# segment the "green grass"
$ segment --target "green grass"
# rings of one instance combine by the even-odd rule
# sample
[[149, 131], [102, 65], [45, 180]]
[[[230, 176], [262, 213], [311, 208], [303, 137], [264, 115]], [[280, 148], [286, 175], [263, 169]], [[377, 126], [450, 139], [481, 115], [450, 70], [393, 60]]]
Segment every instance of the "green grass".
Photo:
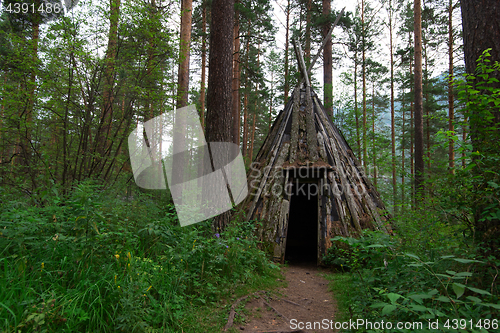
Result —
[[67, 197], [56, 195], [42, 205], [36, 206], [13, 200], [11, 195], [4, 195], [0, 200], [0, 331], [7, 332], [219, 332], [226, 322], [230, 303], [238, 297], [256, 290], [267, 289], [275, 285], [279, 268], [267, 260], [253, 235], [253, 223], [236, 221], [217, 237], [212, 233], [210, 221], [183, 228], [179, 226], [173, 206], [166, 200], [159, 200], [147, 195], [137, 195], [133, 201], [121, 200], [111, 193], [103, 191], [89, 183], [79, 184]]
[[335, 321], [338, 322], [343, 322], [347, 321], [351, 318], [350, 311], [350, 307], [352, 300], [352, 291], [354, 287], [352, 283], [352, 278], [351, 274], [347, 273], [335, 273], [331, 274], [326, 274], [322, 275], [329, 281], [329, 289], [332, 293], [334, 297], [336, 306]]

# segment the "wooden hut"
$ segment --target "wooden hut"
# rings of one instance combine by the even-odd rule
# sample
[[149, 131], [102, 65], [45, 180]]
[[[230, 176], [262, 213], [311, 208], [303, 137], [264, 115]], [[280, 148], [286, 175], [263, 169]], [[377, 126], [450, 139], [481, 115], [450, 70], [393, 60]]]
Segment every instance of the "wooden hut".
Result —
[[338, 236], [358, 237], [363, 229], [380, 230], [390, 233], [389, 217], [377, 191], [372, 184], [340, 131], [329, 118], [317, 95], [311, 88], [300, 50], [298, 56], [303, 76], [302, 82], [295, 89], [288, 103], [278, 116], [251, 166], [248, 178], [249, 194], [243, 205], [247, 215], [247, 219], [260, 221], [256, 231], [266, 251], [271, 254], [276, 261], [284, 262], [285, 258], [301, 257], [319, 264], [323, 255], [332, 244], [331, 238]]

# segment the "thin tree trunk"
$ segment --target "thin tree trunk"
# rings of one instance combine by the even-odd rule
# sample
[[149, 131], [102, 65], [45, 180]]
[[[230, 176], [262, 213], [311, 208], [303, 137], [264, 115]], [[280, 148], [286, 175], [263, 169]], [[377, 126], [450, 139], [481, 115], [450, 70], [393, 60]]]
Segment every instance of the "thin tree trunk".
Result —
[[427, 173], [430, 173], [431, 163], [431, 153], [430, 130], [430, 115], [429, 88], [428, 65], [427, 46], [426, 39], [422, 39], [424, 40], [424, 45], [423, 51], [424, 49], [425, 71], [425, 102], [424, 106], [426, 118], [425, 117], [426, 127], [426, 138], [427, 162], [428, 168]]
[[[462, 123], [462, 141], [465, 146], [467, 139], [467, 119], [464, 115], [464, 120]], [[466, 154], [465, 149], [462, 153], [462, 166], [465, 170], [466, 166]]]
[[360, 159], [362, 158], [361, 151], [360, 131], [359, 120], [358, 108], [357, 89], [357, 66], [358, 68], [357, 59], [357, 49], [356, 49], [354, 57], [354, 108], [356, 124], [356, 134], [358, 153], [358, 158]]
[[[454, 47], [453, 34], [453, 0], [449, 0], [448, 17], [448, 39], [449, 71], [448, 94], [449, 123], [449, 129], [450, 133], [454, 133], [454, 103], [453, 86], [454, 64], [453, 45]], [[454, 174], [455, 160], [454, 145], [454, 141], [450, 138], [449, 145], [449, 164], [450, 172]]]
[[312, 24], [311, 20], [312, 12], [312, 0], [307, 0], [307, 4], [306, 11], [307, 9], [306, 18], [306, 25], [305, 40], [304, 59], [305, 57], [306, 68], [308, 68], [311, 60], [311, 26]]
[[[192, 18], [192, 0], [182, 0], [181, 5], [181, 20], [180, 31], [179, 54], [178, 81], [176, 109], [179, 109], [188, 106], [189, 78], [190, 44], [191, 40]], [[182, 152], [185, 150], [186, 142], [186, 115], [181, 112], [176, 112], [174, 122], [175, 126], [174, 130], [173, 145], [173, 151]], [[173, 178], [179, 180], [183, 179], [185, 164], [187, 161], [187, 156], [183, 155], [182, 158], [177, 158], [173, 159], [172, 169], [174, 174]], [[182, 189], [177, 194], [177, 200], [176, 204], [182, 204]], [[161, 167], [160, 163], [157, 167]]]
[[[324, 63], [323, 65], [324, 87], [324, 103], [325, 109], [330, 119], [333, 119], [333, 100], [332, 71], [332, 42], [330, 38], [329, 40], [325, 45], [323, 51], [323, 59]], [[328, 18], [331, 10], [331, 0], [323, 0], [323, 4], [322, 13], [325, 18]], [[326, 38], [331, 26], [331, 24], [328, 19], [323, 26], [323, 38]]]
[[392, 0], [389, 0], [389, 22], [390, 62], [390, 68], [391, 102], [391, 126], [392, 160], [392, 174], [393, 196], [394, 214], [397, 215], [397, 189], [396, 166], [396, 159], [395, 136], [395, 111], [394, 78], [394, 66], [393, 47], [393, 43], [392, 6]]
[[177, 108], [181, 108], [187, 106], [188, 102], [189, 82], [189, 71], [190, 49], [192, 22], [192, 0], [182, 0], [181, 7], [181, 15], [180, 38], [180, 61], [178, 71], [178, 79], [177, 102]]
[[362, 29], [362, 81], [363, 115], [363, 133], [362, 142], [363, 156], [362, 161], [365, 169], [367, 165], [367, 116], [366, 93], [366, 44], [365, 33], [364, 6], [365, 2], [363, 0], [361, 1], [362, 7], [361, 11]]
[[250, 161], [254, 160], [253, 159], [253, 153], [255, 137], [256, 123], [256, 113], [254, 113], [253, 118], [252, 130], [251, 139], [251, 143], [249, 157]]
[[[254, 106], [253, 124], [252, 125], [251, 139], [249, 157], [250, 162], [252, 162], [253, 156], [254, 140], [255, 134], [256, 118], [258, 103], [258, 98], [256, 95]], [[257, 76], [259, 75], [260, 61], [260, 42], [257, 48]], [[260, 91], [259, 90], [259, 85], [257, 82], [256, 87], [256, 92]]]
[[[247, 157], [248, 137], [248, 106], [249, 92], [250, 86], [249, 88], [250, 81], [248, 77], [249, 75], [248, 70], [245, 77], [245, 84], [244, 97], [243, 106], [244, 110], [243, 129], [242, 155]], [[248, 30], [245, 50], [246, 50], [245, 61], [245, 65], [248, 69], [249, 62], [250, 40], [250, 20], [248, 20]]]
[[423, 132], [423, 104], [422, 81], [422, 38], [421, 15], [421, 0], [414, 0], [414, 26], [415, 48], [415, 80], [414, 84], [415, 102], [414, 118], [415, 124], [415, 189], [419, 195], [423, 195], [424, 189], [424, 155]]
[[[415, 180], [414, 163], [414, 102], [412, 98], [410, 101], [410, 166], [411, 186], [411, 190], [410, 194], [411, 198], [411, 204], [414, 204], [415, 195], [414, 178]], [[410, 81], [411, 81], [413, 74], [413, 65], [412, 58], [410, 55], [409, 59], [409, 63]], [[410, 95], [414, 95], [414, 85], [410, 85]], [[412, 40], [411, 32], [409, 32], [409, 43], [411, 47], [411, 38]]]
[[[238, 145], [240, 144], [240, 100], [239, 96], [240, 82], [239, 57], [240, 48], [239, 29], [239, 11], [235, 9], [235, 21], [233, 35], [234, 33], [234, 42], [233, 65], [233, 126], [233, 142]], [[236, 4], [240, 1], [236, 0]]]
[[[404, 209], [405, 201], [405, 112], [406, 114], [405, 107], [406, 107], [405, 102], [405, 92], [404, 85], [403, 83], [402, 90], [402, 140], [401, 147], [402, 153], [402, 170], [401, 174], [402, 178], [401, 197], [401, 205], [402, 209]], [[402, 60], [402, 65], [404, 65], [403, 62]]]
[[268, 129], [268, 133], [270, 133], [272, 122], [272, 117], [273, 103], [274, 85], [274, 71], [272, 71], [271, 74], [271, 80], [270, 95], [270, 99], [269, 114]]
[[285, 105], [287, 104], [289, 96], [289, 42], [289, 33], [290, 27], [289, 23], [290, 19], [290, 0], [287, 1], [286, 22], [286, 26], [285, 47], [285, 76], [284, 95], [284, 99]]
[[377, 190], [377, 167], [376, 158], [377, 156], [375, 147], [376, 149], [375, 141], [376, 143], [375, 132], [375, 119], [376, 121], [375, 114], [376, 116], [375, 107], [375, 80], [373, 81], [372, 90], [372, 132], [373, 136], [372, 143], [373, 165], [373, 175], [374, 185]]
[[206, 23], [207, 25], [206, 18], [206, 7], [207, 5], [204, 1], [203, 5], [202, 16], [202, 29], [203, 37], [202, 35], [201, 60], [201, 77], [200, 100], [200, 111], [201, 125], [204, 130], [205, 126], [205, 93], [206, 71]]

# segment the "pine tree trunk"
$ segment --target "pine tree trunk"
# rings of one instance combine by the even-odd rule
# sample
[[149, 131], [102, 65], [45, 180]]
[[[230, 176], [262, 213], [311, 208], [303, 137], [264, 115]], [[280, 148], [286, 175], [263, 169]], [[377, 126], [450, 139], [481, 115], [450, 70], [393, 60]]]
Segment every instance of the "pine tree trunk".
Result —
[[422, 38], [421, 15], [421, 0], [414, 0], [414, 27], [415, 49], [415, 79], [414, 83], [415, 103], [414, 113], [415, 131], [415, 189], [418, 194], [423, 196], [424, 188], [424, 158], [423, 123], [423, 103], [422, 80]]
[[[244, 95], [243, 108], [244, 110], [243, 129], [242, 156], [247, 156], [248, 138], [248, 104], [249, 94], [250, 86], [249, 88], [250, 81], [248, 77], [249, 74], [247, 70], [245, 77], [245, 86]], [[248, 23], [248, 30], [245, 51], [246, 51], [245, 58], [245, 65], [248, 69], [249, 62], [250, 42], [250, 20], [246, 23]]]
[[424, 107], [426, 118], [425, 117], [426, 129], [426, 140], [427, 162], [427, 167], [428, 165], [427, 173], [430, 174], [431, 169], [431, 153], [430, 130], [430, 116], [429, 85], [428, 68], [427, 45], [426, 40], [424, 37], [423, 42], [424, 57], [425, 65], [425, 99]]
[[274, 81], [274, 71], [272, 71], [271, 74], [271, 78], [270, 97], [269, 114], [268, 129], [268, 133], [270, 133], [272, 122], [272, 113], [273, 107]]
[[[323, 65], [324, 87], [324, 103], [325, 109], [330, 119], [333, 119], [333, 100], [332, 71], [332, 43], [331, 38], [325, 45], [323, 51], [323, 59], [324, 63]], [[331, 0], [323, 0], [323, 4], [322, 13], [324, 17], [328, 18], [331, 10]], [[326, 37], [331, 27], [331, 24], [328, 19], [323, 26], [323, 38], [327, 38]]]
[[362, 81], [363, 115], [363, 130], [362, 143], [363, 156], [362, 158], [363, 166], [366, 170], [367, 162], [367, 116], [366, 93], [366, 37], [364, 11], [364, 4], [365, 4], [364, 0], [361, 0], [362, 7], [361, 11], [362, 29]]
[[396, 160], [395, 137], [395, 108], [394, 101], [395, 103], [394, 86], [394, 68], [393, 45], [392, 8], [392, 2], [393, 1], [389, 0], [389, 18], [390, 58], [390, 69], [391, 101], [391, 126], [392, 160], [392, 174], [393, 196], [394, 214], [397, 214], [397, 189], [396, 166]]
[[287, 104], [289, 96], [289, 46], [290, 40], [289, 42], [289, 37], [290, 23], [289, 25], [290, 17], [290, 0], [287, 1], [286, 22], [285, 43], [285, 74], [284, 95], [284, 99], [285, 105]]
[[[235, 13], [234, 38], [233, 68], [233, 142], [239, 146], [240, 142], [240, 100], [239, 96], [240, 82], [239, 57], [240, 48], [239, 29], [239, 11], [235, 9]], [[240, 0], [235, 0], [237, 4]]]
[[177, 108], [185, 107], [188, 103], [189, 81], [190, 48], [192, 24], [192, 0], [182, 0], [181, 7], [181, 15], [180, 38], [180, 60], [178, 72]]
[[354, 108], [356, 124], [356, 134], [358, 153], [358, 158], [360, 159], [362, 158], [361, 151], [361, 144], [360, 131], [359, 118], [358, 109], [357, 88], [357, 67], [358, 69], [357, 62], [357, 49], [356, 49], [354, 57]]
[[[187, 106], [188, 102], [189, 82], [189, 72], [190, 50], [192, 14], [192, 0], [182, 0], [181, 5], [181, 20], [180, 31], [179, 54], [178, 81], [176, 108], [179, 109]], [[183, 152], [186, 145], [186, 124], [187, 120], [185, 114], [180, 112], [176, 112], [174, 122], [175, 124], [173, 142], [173, 151]], [[181, 158], [173, 159], [172, 169], [175, 174], [172, 178], [181, 180], [183, 176], [183, 171], [187, 162], [186, 155]], [[182, 196], [180, 189], [178, 195], [178, 200], [175, 204], [182, 204], [181, 200]]]
[[253, 156], [254, 142], [255, 138], [256, 122], [256, 113], [254, 113], [253, 118], [252, 130], [251, 139], [251, 143], [249, 156], [249, 160], [251, 161], [253, 160]]
[[372, 144], [373, 164], [373, 177], [375, 189], [377, 189], [377, 169], [376, 156], [377, 158], [376, 150], [376, 146], [375, 141], [376, 143], [375, 132], [375, 121], [376, 119], [375, 114], [376, 116], [375, 107], [375, 79], [372, 86], [372, 131], [373, 137]]
[[[469, 122], [469, 128], [473, 149], [481, 154], [481, 158], [477, 158], [472, 172], [477, 181], [474, 192], [473, 203], [475, 226], [475, 237], [478, 242], [482, 242], [481, 251], [485, 258], [491, 255], [495, 256], [497, 261], [500, 257], [500, 219], [498, 215], [494, 215], [494, 210], [498, 208], [498, 197], [493, 194], [496, 190], [491, 183], [497, 183], [498, 158], [499, 144], [500, 112], [497, 106], [491, 104], [480, 109], [473, 109]], [[491, 65], [496, 61], [500, 61], [500, 22], [497, 17], [500, 12], [500, 2], [496, 0], [461, 0], [465, 60], [467, 73], [476, 76], [477, 60], [486, 49], [490, 49]], [[488, 74], [497, 81], [485, 84], [487, 89], [500, 89], [500, 73], [496, 71]], [[486, 110], [492, 113], [492, 120], [484, 120]], [[491, 92], [481, 87], [476, 87], [477, 91], [482, 89], [481, 94], [491, 94]], [[471, 80], [467, 83], [475, 86], [476, 80]]]
[[[233, 51], [234, 7], [234, 0], [213, 0], [212, 5], [210, 35], [209, 74], [208, 80], [207, 101], [206, 138], [207, 142], [232, 142], [232, 81], [233, 75], [232, 71]], [[219, 232], [225, 229], [230, 220], [230, 211], [228, 211], [214, 218], [213, 230]]]
[[201, 76], [200, 99], [200, 111], [201, 125], [204, 130], [205, 126], [205, 98], [206, 66], [206, 23], [207, 25], [206, 18], [207, 5], [204, 1], [203, 5], [202, 16], [202, 29], [203, 37], [202, 35], [201, 58]]
[[402, 170], [401, 174], [402, 178], [401, 197], [401, 205], [404, 210], [405, 200], [405, 105], [404, 90], [403, 88], [402, 101], [402, 144], [401, 142], [402, 148]]
[[307, 4], [306, 11], [307, 9], [306, 18], [306, 23], [305, 42], [304, 55], [306, 66], [306, 68], [308, 68], [311, 60], [311, 29], [312, 21], [311, 23], [312, 5], [312, 0], [307, 0]]
[[[412, 180], [411, 183], [411, 194], [410, 192], [411, 199], [411, 203], [414, 208], [415, 190], [414, 181], [415, 177], [414, 158], [415, 157], [414, 150], [414, 103], [413, 98], [410, 102], [410, 175]], [[412, 58], [410, 55], [409, 60], [409, 65], [410, 81], [413, 75], [413, 65]], [[414, 85], [410, 85], [410, 95], [414, 95]], [[412, 39], [411, 32], [409, 32], [409, 42]], [[411, 44], [411, 42], [408, 43]]]
[[[453, 31], [453, 0], [449, 0], [448, 17], [448, 44], [449, 66], [448, 96], [449, 122], [449, 129], [450, 133], [454, 133], [454, 102], [453, 87], [454, 63], [453, 46], [454, 48]], [[449, 145], [449, 164], [450, 172], [454, 174], [455, 160], [454, 145], [454, 141], [450, 138]]]

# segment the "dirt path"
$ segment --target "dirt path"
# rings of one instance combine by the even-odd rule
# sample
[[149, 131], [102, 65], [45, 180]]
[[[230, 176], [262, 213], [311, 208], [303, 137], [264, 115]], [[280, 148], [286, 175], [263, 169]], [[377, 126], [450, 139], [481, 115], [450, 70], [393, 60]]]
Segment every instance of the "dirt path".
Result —
[[[245, 319], [243, 323], [233, 325], [233, 332], [271, 332], [275, 333], [280, 332], [335, 332], [319, 323], [333, 321], [336, 307], [332, 294], [328, 290], [328, 281], [318, 275], [320, 271], [315, 265], [292, 265], [283, 269], [288, 284], [287, 288], [281, 288], [271, 293], [258, 293], [247, 299], [242, 313], [237, 314]], [[315, 321], [317, 329], [313, 327]]]

